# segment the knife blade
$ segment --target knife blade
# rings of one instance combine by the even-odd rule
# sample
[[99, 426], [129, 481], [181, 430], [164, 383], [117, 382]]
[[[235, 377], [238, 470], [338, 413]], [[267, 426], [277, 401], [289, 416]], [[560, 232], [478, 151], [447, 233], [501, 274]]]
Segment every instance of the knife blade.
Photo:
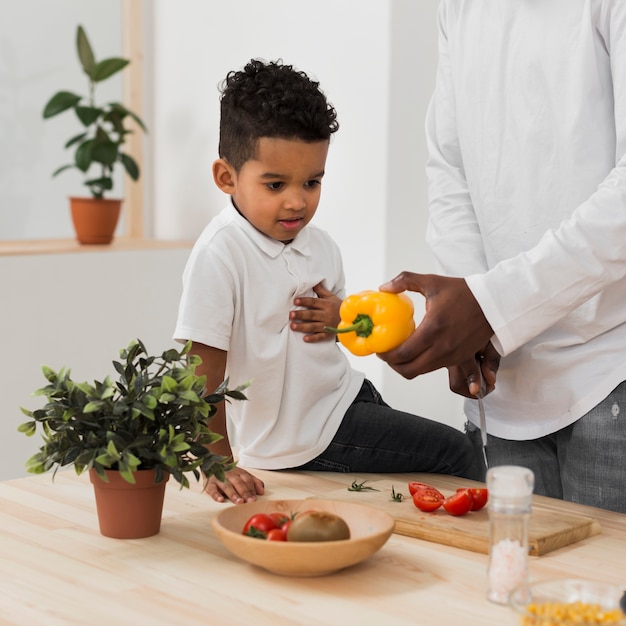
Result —
[[486, 393], [486, 385], [480, 367], [480, 361], [478, 370], [480, 379], [480, 390], [476, 396], [478, 400], [479, 415], [482, 446], [483, 456], [486, 468], [488, 468], [487, 447], [487, 439], [486, 418], [483, 399]]

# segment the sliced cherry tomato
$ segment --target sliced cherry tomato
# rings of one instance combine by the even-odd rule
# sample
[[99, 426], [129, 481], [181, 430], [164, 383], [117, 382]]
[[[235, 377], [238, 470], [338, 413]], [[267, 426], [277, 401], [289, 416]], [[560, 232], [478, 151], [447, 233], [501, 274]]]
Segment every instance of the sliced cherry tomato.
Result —
[[472, 506], [472, 497], [467, 489], [463, 489], [444, 499], [443, 504], [444, 509], [450, 514], [456, 516], [464, 515], [469, 512]]
[[422, 488], [416, 491], [413, 495], [413, 501], [415, 506], [423, 512], [431, 512], [439, 508], [443, 504], [445, 497], [436, 489], [432, 487], [428, 488]]
[[268, 541], [286, 541], [287, 539], [286, 533], [283, 529], [283, 527], [279, 527], [281, 528], [276, 528], [272, 529], [267, 532], [267, 537], [266, 537]]
[[270, 530], [277, 528], [277, 525], [275, 521], [269, 514], [261, 513], [257, 513], [249, 518], [243, 529], [243, 534], [255, 537], [265, 538]]
[[410, 495], [414, 495], [417, 490], [425, 488], [430, 489], [434, 489], [436, 488], [426, 483], [414, 481], [412, 481], [408, 483], [408, 487]]
[[[486, 504], [488, 500], [488, 488], [466, 488], [472, 497], [472, 504], [471, 511], [477, 511], [483, 508]], [[464, 491], [463, 487], [456, 490], [459, 491]]]

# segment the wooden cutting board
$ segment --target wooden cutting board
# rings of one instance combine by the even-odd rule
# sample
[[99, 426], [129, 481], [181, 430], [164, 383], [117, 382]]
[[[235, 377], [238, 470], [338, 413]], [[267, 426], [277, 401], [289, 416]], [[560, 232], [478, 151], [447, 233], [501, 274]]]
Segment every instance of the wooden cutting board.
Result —
[[[395, 533], [481, 553], [488, 554], [489, 525], [487, 508], [458, 517], [450, 515], [442, 508], [434, 512], [425, 513], [416, 508], [408, 492], [407, 485], [394, 484], [389, 479], [366, 483], [379, 491], [348, 491], [348, 487], [325, 494], [322, 498], [366, 504], [384, 510], [396, 519]], [[566, 512], [556, 512], [534, 500], [529, 527], [529, 554], [538, 556], [589, 537], [600, 532], [600, 525], [595, 519]], [[395, 490], [408, 496], [403, 501], [397, 502], [391, 499], [392, 485]], [[451, 490], [439, 489], [445, 495], [451, 495]]]

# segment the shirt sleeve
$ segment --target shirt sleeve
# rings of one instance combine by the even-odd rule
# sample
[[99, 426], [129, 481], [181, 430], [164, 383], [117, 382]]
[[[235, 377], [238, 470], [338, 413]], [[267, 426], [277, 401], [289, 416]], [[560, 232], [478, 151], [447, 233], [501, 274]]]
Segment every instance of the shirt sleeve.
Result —
[[203, 244], [196, 244], [191, 253], [183, 274], [183, 289], [179, 306], [178, 317], [174, 333], [174, 339], [180, 342], [190, 340], [223, 350], [228, 351], [230, 343], [235, 306], [235, 288], [232, 273], [220, 254]]

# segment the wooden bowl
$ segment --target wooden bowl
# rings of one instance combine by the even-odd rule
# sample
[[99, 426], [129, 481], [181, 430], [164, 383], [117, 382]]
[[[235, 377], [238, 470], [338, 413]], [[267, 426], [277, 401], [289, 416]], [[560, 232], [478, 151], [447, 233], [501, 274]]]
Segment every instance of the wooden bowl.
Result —
[[[382, 547], [393, 532], [395, 522], [393, 517], [383, 511], [366, 505], [321, 499], [301, 500], [261, 500], [251, 503], [230, 506], [217, 514], [212, 521], [214, 532], [226, 548], [239, 558], [276, 574], [292, 576], [320, 576], [332, 573], [367, 559]], [[256, 513], [280, 512], [290, 514], [312, 509], [330, 512], [343, 518], [350, 529], [350, 539], [334, 541], [310, 542], [269, 541], [243, 535], [242, 530], [247, 520]]]

